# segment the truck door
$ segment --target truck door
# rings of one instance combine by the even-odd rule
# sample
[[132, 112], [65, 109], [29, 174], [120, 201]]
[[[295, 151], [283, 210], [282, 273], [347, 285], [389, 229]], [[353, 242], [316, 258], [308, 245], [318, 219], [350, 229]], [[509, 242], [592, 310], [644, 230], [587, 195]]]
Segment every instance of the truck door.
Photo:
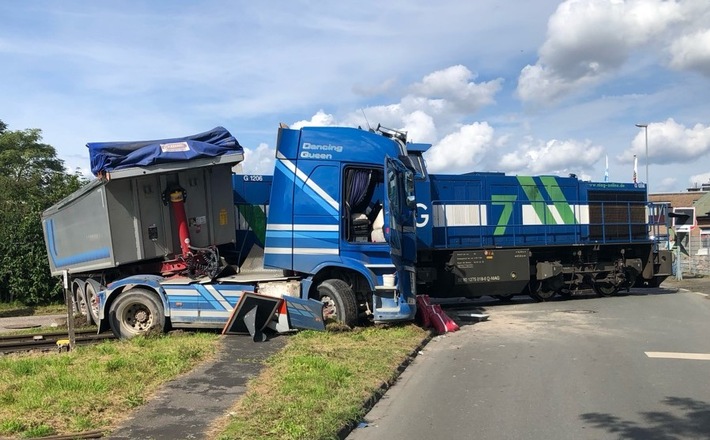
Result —
[[398, 290], [408, 304], [413, 304], [416, 291], [415, 283], [416, 239], [413, 185], [408, 185], [408, 177], [411, 181], [411, 172], [399, 160], [387, 157], [385, 165], [385, 174], [386, 196], [384, 201], [385, 217], [385, 229], [390, 247], [390, 253], [397, 272], [398, 284]]
[[402, 195], [401, 174], [399, 165], [397, 160], [387, 157], [385, 165], [386, 194], [384, 204], [385, 215], [384, 218], [384, 230], [390, 246], [390, 253], [397, 270], [401, 270], [403, 262], [402, 257]]

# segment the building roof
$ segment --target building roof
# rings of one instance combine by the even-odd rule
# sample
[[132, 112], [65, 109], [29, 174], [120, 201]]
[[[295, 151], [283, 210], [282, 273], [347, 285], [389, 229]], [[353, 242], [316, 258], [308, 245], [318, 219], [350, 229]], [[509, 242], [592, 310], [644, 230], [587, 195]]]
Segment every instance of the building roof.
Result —
[[[695, 202], [710, 193], [697, 191], [699, 192], [689, 192], [667, 193], [649, 194], [649, 201], [658, 203], [659, 202], [669, 202], [671, 206], [675, 208], [680, 207], [691, 207], [695, 205]], [[698, 212], [696, 208], [696, 216], [700, 216]]]
[[693, 206], [697, 207], [696, 208], [696, 217], [705, 217], [710, 216], [710, 192], [705, 192], [702, 197], [695, 202]]

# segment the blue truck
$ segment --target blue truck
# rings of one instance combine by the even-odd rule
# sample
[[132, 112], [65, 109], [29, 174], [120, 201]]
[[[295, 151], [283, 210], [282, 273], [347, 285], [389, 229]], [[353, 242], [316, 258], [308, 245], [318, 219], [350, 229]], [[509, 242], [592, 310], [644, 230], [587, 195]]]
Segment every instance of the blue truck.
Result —
[[[296, 301], [320, 301], [324, 320], [330, 318], [352, 325], [364, 318], [376, 322], [413, 320], [416, 309], [416, 227], [413, 171], [404, 164], [408, 160], [405, 139], [395, 131], [384, 129], [370, 131], [341, 127], [307, 127], [296, 131], [283, 126], [278, 129], [274, 175], [266, 190], [262, 176], [233, 175], [232, 169], [244, 159], [244, 150], [230, 133], [221, 127], [193, 136], [152, 141], [88, 143], [93, 171], [98, 178], [43, 213], [42, 222], [52, 275], [67, 275], [76, 307], [103, 330], [110, 328], [118, 337], [125, 338], [170, 328], [224, 328], [241, 297], [248, 292]], [[234, 186], [239, 188], [246, 204], [236, 206]], [[275, 322], [275, 330], [290, 331], [288, 322]]]

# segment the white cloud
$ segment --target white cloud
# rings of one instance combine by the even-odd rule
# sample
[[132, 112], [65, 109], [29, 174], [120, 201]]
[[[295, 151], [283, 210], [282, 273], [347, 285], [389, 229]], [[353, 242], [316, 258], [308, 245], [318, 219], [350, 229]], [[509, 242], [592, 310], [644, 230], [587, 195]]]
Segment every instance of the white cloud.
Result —
[[[702, 124], [696, 124], [691, 128], [676, 122], [672, 117], [663, 122], [653, 123], [648, 123], [648, 153], [649, 163], [663, 164], [674, 163], [679, 163], [696, 160], [707, 155], [710, 151], [710, 127]], [[646, 150], [646, 139], [644, 130], [639, 130], [633, 141], [630, 149], [624, 151], [622, 155], [618, 156], [618, 160], [623, 163], [631, 163], [634, 154], [641, 158], [645, 158]]]
[[603, 157], [604, 148], [588, 140], [584, 141], [570, 140], [562, 141], [553, 139], [548, 141], [536, 141], [529, 139], [527, 143], [520, 146], [517, 151], [505, 154], [501, 158], [499, 162], [500, 169], [517, 174], [555, 174], [559, 175], [573, 173], [581, 177], [585, 175], [585, 170], [590, 170], [593, 165]]
[[[524, 101], [542, 103], [554, 101], [573, 92], [600, 82], [622, 67], [630, 57], [633, 51], [643, 47], [653, 40], [657, 45], [647, 45], [650, 52], [658, 51], [658, 45], [667, 46], [672, 36], [677, 34], [677, 24], [696, 19], [698, 1], [674, 2], [655, 0], [602, 1], [598, 0], [567, 0], [560, 5], [548, 21], [547, 39], [539, 51], [539, 57], [535, 65], [528, 65], [522, 69], [518, 82], [517, 95]], [[678, 68], [690, 66], [677, 62]], [[705, 11], [710, 8], [706, 1]], [[698, 56], [692, 56], [696, 63]]]
[[261, 143], [256, 149], [244, 148], [244, 160], [241, 164], [242, 168], [241, 174], [260, 174], [269, 175], [273, 174], [275, 159], [275, 149], [271, 148], [266, 143]]
[[333, 115], [326, 113], [321, 109], [309, 120], [304, 120], [298, 121], [290, 125], [290, 128], [295, 129], [299, 129], [306, 126], [329, 126], [336, 125]]
[[437, 139], [437, 132], [436, 125], [433, 118], [429, 115], [422, 111], [415, 111], [403, 117], [403, 130], [407, 132], [408, 136], [407, 139], [412, 142], [429, 143], [435, 142]]
[[694, 33], [690, 35], [684, 35], [673, 42], [670, 48], [671, 57], [670, 66], [679, 70], [695, 70], [706, 76], [710, 76], [710, 29], [706, 29]]
[[452, 107], [451, 111], [459, 113], [472, 113], [487, 105], [494, 103], [494, 96], [500, 89], [503, 80], [499, 78], [491, 81], [479, 83], [473, 82], [478, 76], [463, 65], [456, 65], [437, 71], [425, 76], [421, 82], [413, 85], [411, 88], [413, 96], [424, 97], [433, 102], [439, 102]]
[[424, 156], [427, 163], [427, 167], [430, 172], [451, 174], [476, 171], [477, 165], [481, 163], [488, 152], [494, 144], [494, 129], [485, 122], [476, 122], [472, 124], [461, 126], [459, 130], [446, 136], [428, 150]]

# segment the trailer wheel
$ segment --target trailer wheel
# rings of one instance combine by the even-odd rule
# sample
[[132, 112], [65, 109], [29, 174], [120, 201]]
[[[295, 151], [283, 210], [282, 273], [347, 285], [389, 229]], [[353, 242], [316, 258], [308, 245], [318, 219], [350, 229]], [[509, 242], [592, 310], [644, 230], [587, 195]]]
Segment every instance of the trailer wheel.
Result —
[[358, 323], [357, 303], [354, 292], [347, 283], [339, 279], [328, 279], [319, 284], [317, 289], [320, 301], [324, 303], [323, 316], [324, 320], [333, 319], [352, 327]]
[[110, 326], [115, 336], [121, 339], [129, 339], [139, 335], [143, 335], [155, 332], [163, 332], [165, 325], [165, 318], [162, 305], [160, 301], [152, 291], [141, 288], [133, 288], [119, 295], [111, 305], [109, 315], [109, 320]]
[[88, 308], [85, 294], [84, 287], [81, 283], [76, 283], [73, 293], [74, 305], [74, 310], [82, 316], [86, 317], [87, 321], [91, 319], [88, 315]]
[[99, 300], [98, 293], [101, 289], [100, 284], [96, 281], [92, 279], [87, 279], [85, 286], [86, 300], [86, 305], [88, 310], [89, 316], [86, 318], [98, 325], [99, 321]]

